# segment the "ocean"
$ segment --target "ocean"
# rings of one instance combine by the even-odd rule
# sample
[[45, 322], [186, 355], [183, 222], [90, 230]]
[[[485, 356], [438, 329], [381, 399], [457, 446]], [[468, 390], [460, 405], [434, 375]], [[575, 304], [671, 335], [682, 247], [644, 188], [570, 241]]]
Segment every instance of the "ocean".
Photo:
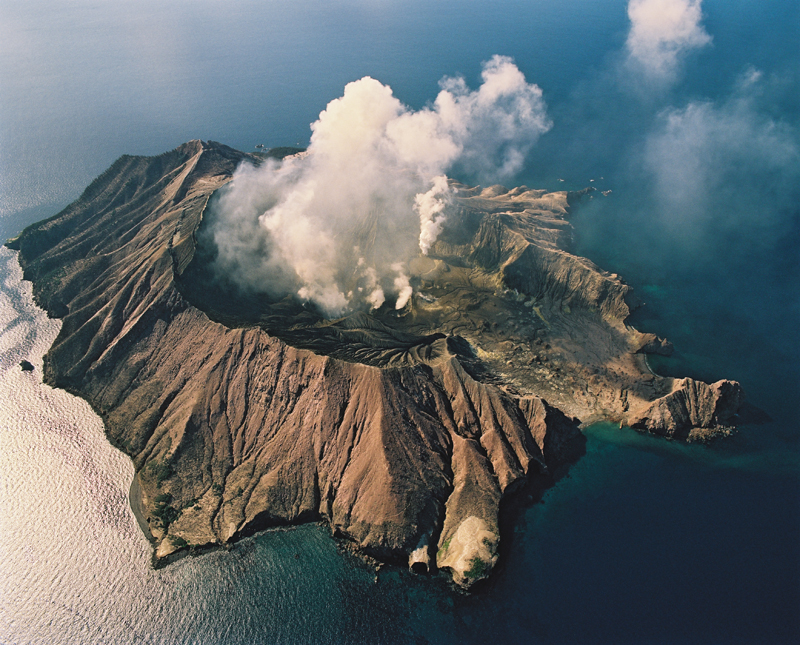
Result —
[[[369, 75], [391, 86], [399, 100], [417, 110], [434, 100], [441, 77], [461, 74], [472, 88], [480, 82], [480, 64], [495, 54], [511, 56], [529, 81], [541, 86], [553, 127], [536, 143], [514, 183], [556, 190], [592, 186], [599, 189], [574, 210], [575, 251], [625, 278], [645, 304], [630, 319], [637, 328], [668, 337], [676, 354], [650, 363], [660, 374], [741, 381], [749, 402], [737, 435], [704, 446], [671, 442], [602, 423], [585, 429], [588, 452], [547, 491], [528, 490], [506, 508], [500, 564], [487, 584], [468, 597], [452, 590], [442, 577], [417, 576], [389, 566], [377, 572], [339, 549], [324, 526], [310, 525], [265, 532], [222, 550], [184, 559], [157, 571], [127, 502], [134, 467], [104, 439], [102, 423], [85, 402], [41, 383], [42, 358], [60, 326], [35, 307], [12, 252], [0, 249], [0, 644], [143, 643], [792, 643], [800, 641], [800, 348], [796, 331], [800, 326], [800, 6], [794, 1], [703, 0], [702, 14], [644, 53], [658, 58], [660, 73], [641, 76], [626, 48], [632, 30], [625, 0], [513, 1], [350, 0], [281, 2], [6, 2], [0, 4], [0, 238], [12, 237], [26, 225], [57, 212], [121, 154], [158, 154], [196, 137], [243, 149], [309, 143], [309, 125], [348, 82]], [[23, 358], [36, 367], [31, 373], [18, 367]], [[685, 9], [693, 2], [663, 0]]]

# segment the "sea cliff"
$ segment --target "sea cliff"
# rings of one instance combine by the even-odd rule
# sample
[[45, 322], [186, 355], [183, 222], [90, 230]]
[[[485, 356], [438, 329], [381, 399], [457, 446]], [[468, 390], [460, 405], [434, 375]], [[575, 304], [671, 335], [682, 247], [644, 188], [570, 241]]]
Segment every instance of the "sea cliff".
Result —
[[662, 378], [649, 372], [642, 353], [669, 351], [669, 343], [626, 326], [634, 296], [620, 278], [571, 253], [570, 207], [582, 194], [526, 189], [457, 187], [457, 214], [427, 255], [410, 263], [415, 294], [403, 312], [357, 313], [340, 320], [290, 324], [266, 305], [252, 320], [231, 313], [214, 297], [197, 256], [199, 230], [210, 199], [242, 162], [260, 163], [263, 159], [215, 143], [192, 141], [158, 157], [122, 157], [88, 187], [78, 200], [53, 218], [31, 226], [7, 245], [15, 249], [38, 304], [64, 323], [45, 359], [45, 380], [86, 399], [104, 420], [109, 440], [132, 458], [136, 471], [133, 502], [150, 531], [157, 563], [188, 549], [221, 545], [271, 525], [321, 520], [365, 553], [382, 560], [406, 562], [416, 570], [449, 569], [456, 583], [466, 587], [487, 576], [498, 559], [500, 501], [525, 482], [543, 476], [581, 451], [580, 423], [603, 419], [675, 438], [703, 438], [724, 430], [743, 399], [739, 383]]

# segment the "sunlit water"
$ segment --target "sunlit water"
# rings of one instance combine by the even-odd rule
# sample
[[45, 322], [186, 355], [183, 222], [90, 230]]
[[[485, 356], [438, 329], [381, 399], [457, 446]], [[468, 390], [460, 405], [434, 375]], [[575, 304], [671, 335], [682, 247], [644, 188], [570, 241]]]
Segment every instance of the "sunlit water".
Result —
[[[0, 249], [0, 644], [171, 643], [792, 643], [800, 641], [800, 498], [798, 443], [797, 218], [788, 217], [777, 233], [788, 240], [776, 249], [747, 245], [765, 238], [761, 226], [746, 227], [738, 239], [706, 238], [705, 254], [667, 252], [657, 244], [663, 230], [649, 224], [653, 201], [630, 167], [659, 110], [697, 99], [724, 104], [748, 64], [778, 78], [797, 66], [798, 3], [704, 0], [705, 24], [714, 41], [688, 63], [680, 85], [659, 104], [637, 111], [609, 89], [607, 74], [625, 41], [625, 0], [491, 3], [472, 1], [232, 2], [222, 13], [213, 2], [169, 3], [136, 0], [129, 3], [0, 3], [0, 238], [53, 213], [122, 153], [156, 154], [192, 138], [215, 139], [242, 149], [307, 142], [309, 124], [346, 83], [367, 73], [392, 86], [398, 98], [417, 109], [435, 96], [438, 78], [462, 72], [474, 88], [480, 62], [497, 53], [513, 56], [530, 81], [541, 84], [555, 127], [538, 143], [522, 181], [551, 189], [596, 186], [615, 190], [606, 201], [595, 200], [576, 210], [577, 251], [625, 277], [649, 304], [633, 321], [676, 342], [676, 355], [657, 364], [661, 373], [742, 380], [750, 401], [771, 415], [773, 422], [743, 427], [739, 435], [708, 447], [673, 443], [603, 424], [587, 429], [587, 453], [555, 486], [512, 515], [504, 528], [500, 567], [486, 588], [469, 598], [456, 594], [439, 578], [417, 577], [390, 567], [376, 572], [340, 552], [324, 527], [308, 526], [260, 534], [226, 550], [187, 558], [156, 572], [150, 565], [150, 548], [127, 506], [133, 465], [106, 441], [100, 421], [85, 402], [42, 384], [42, 358], [60, 325], [35, 307], [12, 252]], [[719, 214], [761, 224], [764, 213], [750, 209], [757, 184], [746, 184], [756, 166], [737, 174], [737, 190]], [[797, 97], [778, 93], [768, 109], [797, 123]], [[22, 359], [35, 364], [34, 372], [22, 372]], [[781, 197], [766, 191], [766, 205]]]
[[[158, 571], [150, 566], [150, 546], [136, 524], [127, 497], [134, 470], [130, 460], [107, 443], [101, 421], [84, 401], [42, 384], [42, 357], [61, 326], [32, 304], [30, 283], [22, 282], [15, 252], [0, 249], [0, 348], [0, 572], [0, 641], [4, 643], [145, 643], [362, 642], [385, 639], [394, 619], [368, 625], [350, 603], [375, 590], [375, 573], [353, 558], [340, 555], [326, 531], [315, 526], [275, 531], [239, 543], [231, 552], [219, 551], [184, 560]], [[35, 365], [34, 372], [23, 372], [18, 364], [26, 359]]]
[[[784, 472], [771, 473], [772, 464], [761, 455], [726, 455], [704, 447], [675, 444], [602, 425], [588, 429], [588, 453], [555, 488], [513, 521], [513, 535], [506, 534], [502, 566], [487, 590], [469, 599], [451, 591], [441, 579], [421, 578], [390, 568], [376, 573], [351, 557], [340, 554], [325, 528], [314, 526], [267, 532], [237, 544], [234, 549], [187, 558], [159, 571], [151, 569], [149, 544], [138, 529], [126, 498], [134, 470], [129, 460], [106, 442], [101, 421], [83, 400], [41, 384], [42, 356], [60, 328], [31, 302], [31, 285], [23, 281], [13, 252], [0, 250], [1, 289], [0, 472], [0, 637], [4, 643], [264, 643], [485, 642], [487, 627], [499, 642], [590, 642], [693, 641], [788, 642], [798, 625], [794, 609], [797, 564], [792, 542], [800, 535], [796, 516], [781, 507], [796, 502], [797, 478], [789, 464]], [[34, 372], [23, 372], [18, 364], [24, 358], [35, 365]]]

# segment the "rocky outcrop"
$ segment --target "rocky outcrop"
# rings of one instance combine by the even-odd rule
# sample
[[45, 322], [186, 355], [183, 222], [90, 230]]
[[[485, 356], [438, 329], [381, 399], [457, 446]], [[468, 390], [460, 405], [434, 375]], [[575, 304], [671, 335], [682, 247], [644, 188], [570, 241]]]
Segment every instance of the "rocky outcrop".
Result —
[[61, 214], [28, 228], [8, 245], [17, 249], [38, 303], [64, 324], [43, 365], [47, 382], [80, 395], [103, 417], [110, 440], [131, 457], [136, 469], [135, 506], [152, 537], [157, 562], [189, 547], [222, 544], [274, 524], [322, 520], [374, 558], [407, 562], [416, 569], [450, 568], [455, 581], [465, 587], [488, 575], [497, 558], [499, 505], [506, 494], [575, 455], [583, 439], [573, 417], [626, 419], [638, 428], [675, 437], [694, 427], [709, 428], [728, 421], [742, 397], [738, 384], [726, 381], [710, 386], [687, 379], [673, 382], [644, 373], [635, 352], [643, 347], [642, 335], [624, 326], [629, 288], [616, 277], [569, 253], [568, 194], [520, 189], [460, 190], [461, 228], [443, 236], [415, 274], [417, 294], [402, 317], [383, 320], [362, 315], [329, 324], [267, 332], [264, 325], [220, 323], [225, 314], [201, 308], [184, 294], [203, 292], [191, 286], [198, 232], [209, 200], [244, 159], [257, 164], [261, 159], [217, 144], [192, 141], [160, 157], [122, 157]]
[[655, 334], [650, 333], [646, 334], [642, 334], [640, 340], [640, 346], [637, 351], [646, 354], [655, 354], [665, 356], [671, 356], [674, 350], [673, 344], [669, 341], [658, 337]]
[[673, 379], [670, 393], [630, 413], [628, 423], [631, 427], [670, 437], [686, 438], [691, 434], [702, 435], [697, 429], [712, 428], [723, 430], [731, 421], [745, 398], [739, 382], [722, 380], [711, 385], [691, 379]]
[[[700, 441], [726, 431], [744, 397], [740, 385], [732, 381], [720, 381], [711, 386], [695, 380], [662, 378], [650, 372], [643, 354], [672, 355], [673, 344], [650, 333], [641, 333], [624, 323], [633, 308], [640, 304], [622, 279], [571, 253], [572, 229], [568, 219], [570, 204], [580, 200], [583, 193], [552, 193], [520, 187], [509, 191], [497, 185], [483, 190], [459, 186], [454, 232], [445, 231], [432, 249], [432, 255], [453, 266], [439, 267], [428, 291], [438, 298], [433, 306], [418, 296], [413, 320], [406, 327], [416, 333], [428, 333], [434, 329], [456, 331], [477, 348], [483, 364], [518, 393], [540, 396], [583, 422], [605, 419], [657, 434]], [[474, 269], [466, 275], [456, 267], [467, 257]], [[462, 294], [468, 288], [471, 297]]]

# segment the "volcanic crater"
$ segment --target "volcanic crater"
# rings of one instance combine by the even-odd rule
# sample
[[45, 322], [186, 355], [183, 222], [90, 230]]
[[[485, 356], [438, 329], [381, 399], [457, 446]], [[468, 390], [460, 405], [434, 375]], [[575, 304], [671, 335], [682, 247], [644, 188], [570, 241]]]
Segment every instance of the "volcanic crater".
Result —
[[645, 353], [670, 351], [670, 343], [625, 324], [635, 298], [620, 278], [571, 253], [570, 207], [589, 194], [452, 185], [456, 191], [445, 228], [430, 250], [407, 263], [414, 295], [398, 310], [392, 303], [332, 319], [297, 297], [240, 290], [214, 272], [215, 247], [205, 228], [214, 223], [210, 201], [240, 165], [264, 160], [212, 142], [192, 141], [158, 157], [122, 157], [63, 212], [30, 227], [11, 241], [40, 306], [64, 323], [45, 359], [44, 380], [85, 398], [102, 417], [110, 440], [132, 458], [136, 471], [130, 502], [154, 546], [154, 563], [163, 564], [181, 553], [226, 543], [272, 525], [322, 520], [364, 554], [426, 570], [447, 569], [464, 588], [488, 576], [498, 557], [500, 501], [527, 481], [543, 478], [581, 450], [579, 424], [604, 419], [669, 437], [695, 439], [724, 433], [744, 397], [737, 382], [663, 378], [648, 370]]

